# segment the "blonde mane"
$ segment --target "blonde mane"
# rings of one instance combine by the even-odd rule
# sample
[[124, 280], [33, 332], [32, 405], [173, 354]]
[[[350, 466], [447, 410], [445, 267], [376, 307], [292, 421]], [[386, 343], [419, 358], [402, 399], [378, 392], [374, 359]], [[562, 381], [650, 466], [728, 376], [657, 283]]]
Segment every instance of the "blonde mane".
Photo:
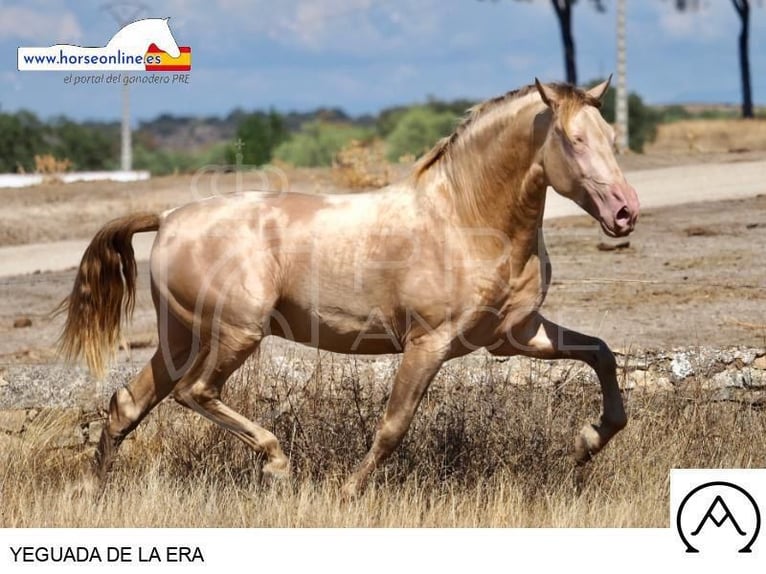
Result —
[[[439, 140], [432, 149], [423, 155], [415, 164], [413, 169], [415, 177], [419, 177], [444, 158], [450, 156], [450, 153], [464, 134], [477, 124], [477, 120], [498, 108], [537, 91], [536, 86], [532, 84], [487, 100], [475, 105], [468, 109], [466, 114], [458, 124], [453, 133]], [[568, 84], [554, 83], [550, 84], [562, 97], [559, 113], [565, 133], [570, 119], [576, 111], [585, 105], [600, 107], [602, 102], [590, 96], [586, 92]]]

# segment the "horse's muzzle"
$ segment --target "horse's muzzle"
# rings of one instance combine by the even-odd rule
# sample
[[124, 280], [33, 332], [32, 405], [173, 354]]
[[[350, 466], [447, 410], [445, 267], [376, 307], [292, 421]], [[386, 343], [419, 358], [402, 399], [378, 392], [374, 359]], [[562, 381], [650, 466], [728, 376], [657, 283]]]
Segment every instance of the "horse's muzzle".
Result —
[[605, 203], [600, 210], [602, 226], [607, 234], [617, 237], [628, 236], [634, 229], [639, 215], [640, 207], [638, 197], [634, 188], [626, 183], [613, 185], [607, 194]]

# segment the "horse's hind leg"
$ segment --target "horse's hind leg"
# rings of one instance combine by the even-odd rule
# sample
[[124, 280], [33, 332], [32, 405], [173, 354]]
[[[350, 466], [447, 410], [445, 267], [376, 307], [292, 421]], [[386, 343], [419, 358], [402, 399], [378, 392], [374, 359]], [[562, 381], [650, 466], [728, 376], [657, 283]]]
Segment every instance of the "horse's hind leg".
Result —
[[[181, 367], [189, 360], [192, 341], [191, 333], [170, 315], [166, 327], [160, 329], [160, 338], [164, 343], [160, 345], [149, 362], [134, 379], [114, 393], [110, 401], [107, 421], [103, 428], [95, 456], [95, 471], [98, 478], [103, 482], [112, 466], [117, 450], [127, 435], [134, 430], [147, 414], [170, 393], [180, 375], [170, 373]], [[171, 370], [166, 362], [168, 359], [174, 361]], [[163, 353], [163, 344], [167, 352]]]
[[95, 468], [97, 477], [103, 482], [112, 466], [117, 450], [125, 438], [157, 404], [169, 394], [174, 384], [169, 373], [160, 349], [158, 349], [150, 361], [133, 380], [115, 392], [110, 401], [107, 421], [103, 428], [95, 456]]
[[251, 341], [248, 345], [244, 345], [238, 350], [234, 351], [222, 345], [213, 350], [206, 346], [202, 348], [193, 365], [176, 386], [173, 395], [180, 404], [194, 410], [233, 434], [256, 452], [264, 454], [267, 460], [263, 468], [264, 474], [270, 477], [287, 476], [289, 469], [289, 462], [277, 439], [272, 433], [246, 418], [225, 404], [220, 399], [221, 390], [228, 377], [258, 348], [260, 341]]

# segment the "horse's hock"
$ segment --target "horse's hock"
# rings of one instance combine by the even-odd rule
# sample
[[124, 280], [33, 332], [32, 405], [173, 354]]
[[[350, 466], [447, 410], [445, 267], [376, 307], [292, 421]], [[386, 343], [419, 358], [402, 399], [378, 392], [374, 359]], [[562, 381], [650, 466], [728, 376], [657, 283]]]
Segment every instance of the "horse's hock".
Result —
[[[622, 391], [660, 392], [677, 386], [696, 385], [710, 393], [706, 396], [712, 401], [737, 401], [751, 405], [755, 408], [766, 408], [766, 348], [744, 348], [716, 349], [703, 347], [675, 350], [625, 354], [616, 353]], [[83, 408], [50, 405], [35, 408], [27, 407], [0, 409], [0, 437], [28, 438], [53, 449], [78, 449], [91, 447], [98, 442], [104, 420], [104, 413]], [[526, 380], [523, 369], [515, 369], [512, 379], [518, 378], [518, 384], [525, 384]], [[564, 371], [569, 367], [563, 364], [552, 367]], [[549, 380], [557, 380], [554, 372]], [[473, 357], [462, 360], [472, 361]], [[467, 368], [475, 368], [470, 363]]]

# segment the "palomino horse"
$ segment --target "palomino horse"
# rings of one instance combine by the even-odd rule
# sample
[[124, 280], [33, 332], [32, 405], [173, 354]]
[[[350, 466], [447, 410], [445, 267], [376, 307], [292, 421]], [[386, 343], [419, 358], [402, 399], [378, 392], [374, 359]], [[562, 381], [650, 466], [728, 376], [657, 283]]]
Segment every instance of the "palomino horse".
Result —
[[136, 214], [113, 221], [98, 231], [84, 255], [68, 303], [68, 315], [61, 348], [69, 359], [84, 356], [93, 372], [101, 373], [118, 337], [121, 317], [132, 310], [137, 272], [130, 240], [134, 233], [158, 230], [151, 257], [151, 290], [158, 317], [160, 345], [152, 359], [132, 381], [114, 393], [96, 455], [97, 472], [103, 480], [123, 439], [167, 394], [227, 429], [266, 458], [263, 473], [277, 477], [288, 472], [288, 461], [275, 435], [223, 404], [219, 396], [226, 380], [269, 334], [340, 353], [403, 353], [387, 405], [368, 454], [342, 488], [347, 497], [362, 491], [372, 471], [399, 445], [431, 380], [445, 361], [484, 347], [497, 356], [522, 355], [547, 359], [569, 358], [584, 361], [597, 372], [603, 396], [603, 412], [598, 423], [585, 425], [575, 440], [575, 460], [585, 462], [627, 424], [612, 354], [604, 341], [557, 326], [537, 313], [550, 283], [549, 265], [541, 231], [547, 185], [581, 206], [613, 237], [631, 233], [640, 210], [635, 192], [625, 179], [613, 155], [613, 131], [597, 110], [609, 81], [588, 90], [539, 82], [477, 106], [456, 130], [419, 161], [407, 179], [375, 192], [328, 196], [291, 193], [237, 193], [194, 202], [161, 214]]

